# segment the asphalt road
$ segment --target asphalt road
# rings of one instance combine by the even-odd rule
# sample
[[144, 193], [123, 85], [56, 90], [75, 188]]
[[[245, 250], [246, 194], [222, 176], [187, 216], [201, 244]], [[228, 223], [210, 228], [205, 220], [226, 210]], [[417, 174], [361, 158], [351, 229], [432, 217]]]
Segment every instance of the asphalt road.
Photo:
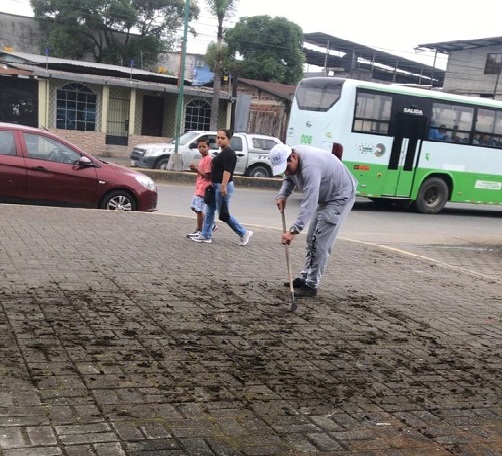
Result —
[[[419, 214], [410, 209], [379, 206], [364, 198], [358, 198], [351, 215], [342, 231], [344, 236], [355, 240], [386, 244], [391, 245], [395, 243], [420, 244], [467, 244], [478, 243], [485, 244], [502, 243], [502, 209], [486, 206], [470, 206], [450, 203], [440, 214], [431, 215]], [[270, 189], [237, 188], [231, 203], [232, 211], [242, 223], [282, 229], [281, 217], [275, 205], [276, 190]], [[184, 184], [162, 184], [158, 185], [159, 195], [158, 209], [160, 213], [180, 216], [195, 217], [189, 208], [194, 187]], [[287, 220], [293, 221], [299, 209], [302, 197], [301, 193], [296, 193], [288, 200], [287, 213]]]
[[[428, 258], [444, 264], [468, 270], [474, 273], [502, 280], [502, 272], [496, 261], [502, 262], [502, 208], [481, 205], [477, 206], [472, 205], [450, 204], [439, 214], [431, 215], [420, 214], [406, 208], [381, 207], [364, 198], [358, 198], [353, 210], [341, 232], [340, 237], [355, 242], [378, 246]], [[282, 231], [282, 223], [280, 215], [275, 205], [276, 190], [269, 189], [237, 188], [232, 200], [231, 212], [245, 225], [269, 227]], [[189, 208], [194, 186], [185, 184], [161, 184], [157, 186], [159, 190], [159, 200], [158, 213], [196, 219]], [[294, 194], [289, 200], [286, 212], [288, 226], [292, 223], [299, 209], [301, 201], [301, 194]]]
[[[358, 198], [353, 210], [341, 232], [339, 238], [404, 253], [408, 255], [422, 257], [453, 268], [457, 268], [475, 275], [502, 281], [502, 207], [448, 203], [440, 214], [430, 215], [420, 214], [405, 208], [382, 206], [377, 205], [365, 198]], [[244, 225], [270, 227], [282, 231], [282, 221], [275, 205], [276, 189], [265, 189], [237, 187], [231, 206], [232, 212]], [[193, 192], [193, 184], [165, 183], [158, 181], [159, 199], [158, 213], [190, 218], [194, 219], [194, 214], [190, 210], [190, 203]], [[286, 216], [288, 225], [293, 221], [301, 202], [301, 194], [293, 194], [289, 201]], [[125, 159], [106, 159], [128, 165]]]

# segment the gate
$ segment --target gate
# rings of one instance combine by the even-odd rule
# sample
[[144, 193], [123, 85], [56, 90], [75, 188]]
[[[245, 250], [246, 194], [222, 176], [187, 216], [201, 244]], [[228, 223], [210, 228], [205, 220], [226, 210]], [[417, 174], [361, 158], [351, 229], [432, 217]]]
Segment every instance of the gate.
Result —
[[107, 127], [106, 144], [124, 145], [128, 145], [129, 127], [129, 115], [130, 99], [122, 94], [120, 90], [114, 89], [116, 90], [110, 89], [110, 94], [107, 117]]

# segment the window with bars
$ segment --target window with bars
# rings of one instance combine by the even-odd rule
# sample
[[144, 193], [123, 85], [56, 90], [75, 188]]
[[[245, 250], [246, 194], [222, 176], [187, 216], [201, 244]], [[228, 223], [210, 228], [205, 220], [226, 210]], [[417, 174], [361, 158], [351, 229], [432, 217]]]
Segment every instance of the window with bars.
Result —
[[184, 131], [192, 131], [196, 130], [205, 131], [209, 130], [210, 126], [211, 106], [205, 101], [200, 99], [191, 101], [186, 105], [185, 120], [185, 126]]
[[58, 129], [88, 131], [96, 131], [96, 112], [97, 98], [95, 93], [89, 88], [81, 84], [75, 83], [65, 85], [57, 90], [56, 100], [57, 110], [56, 126]]

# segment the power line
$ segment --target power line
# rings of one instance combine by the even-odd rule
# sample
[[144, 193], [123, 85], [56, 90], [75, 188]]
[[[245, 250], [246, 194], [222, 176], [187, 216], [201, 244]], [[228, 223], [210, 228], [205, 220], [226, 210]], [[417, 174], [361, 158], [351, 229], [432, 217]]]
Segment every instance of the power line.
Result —
[[[198, 31], [196, 38], [189, 34], [188, 46], [195, 47], [199, 46], [206, 49], [210, 43], [216, 41], [216, 35], [218, 26], [216, 17], [202, 13], [197, 20], [190, 22], [190, 26], [196, 29], [199, 27], [204, 27], [210, 30], [214, 30], [214, 34], [208, 31]], [[406, 56], [407, 59], [417, 61], [417, 63], [425, 63], [422, 58], [418, 59], [415, 52], [398, 49], [384, 48], [374, 48], [374, 49], [398, 56]], [[224, 29], [231, 29], [230, 25], [234, 26], [239, 22], [240, 18], [229, 18], [224, 25]], [[444, 63], [448, 61], [449, 57], [439, 53], [436, 59], [436, 64], [438, 60]], [[174, 36], [179, 37], [182, 32], [181, 26], [173, 30]], [[91, 17], [92, 15], [82, 9], [80, 12], [82, 17]], [[10, 0], [11, 2], [23, 5], [27, 3], [25, 0]], [[250, 44], [256, 43], [262, 45], [268, 44], [263, 42], [246, 42]], [[432, 52], [428, 59], [432, 62], [433, 58]], [[193, 53], [204, 53], [206, 50]], [[442, 65], [436, 65], [437, 69]], [[124, 15], [121, 19], [125, 19]], [[118, 18], [121, 18], [119, 14]]]

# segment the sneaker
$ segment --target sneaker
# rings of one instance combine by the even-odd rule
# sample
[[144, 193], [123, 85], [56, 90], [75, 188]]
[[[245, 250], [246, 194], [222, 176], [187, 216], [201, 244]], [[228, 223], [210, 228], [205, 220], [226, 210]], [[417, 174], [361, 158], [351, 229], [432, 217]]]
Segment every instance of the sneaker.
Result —
[[294, 296], [297, 297], [315, 297], [317, 294], [317, 289], [311, 287], [306, 284], [303, 285], [303, 286], [299, 288], [294, 292]]
[[[303, 287], [301, 286], [305, 285], [305, 281], [303, 278], [299, 277], [293, 280], [293, 288], [297, 289]], [[287, 287], [291, 286], [290, 285], [289, 280], [288, 282], [284, 282], [284, 286]]]
[[238, 244], [241, 246], [244, 246], [248, 244], [250, 239], [253, 235], [254, 234], [253, 231], [248, 230], [240, 239], [242, 241]]
[[200, 234], [198, 236], [190, 237], [191, 240], [200, 243], [210, 243], [213, 241], [210, 239], [208, 239], [204, 237]]
[[186, 235], [188, 239], [189, 238], [196, 237], [200, 235], [201, 235], [201, 231], [200, 231], [196, 229], [193, 233], [190, 233]]
[[214, 232], [218, 230], [219, 227], [215, 222], [212, 227], [212, 232]]

